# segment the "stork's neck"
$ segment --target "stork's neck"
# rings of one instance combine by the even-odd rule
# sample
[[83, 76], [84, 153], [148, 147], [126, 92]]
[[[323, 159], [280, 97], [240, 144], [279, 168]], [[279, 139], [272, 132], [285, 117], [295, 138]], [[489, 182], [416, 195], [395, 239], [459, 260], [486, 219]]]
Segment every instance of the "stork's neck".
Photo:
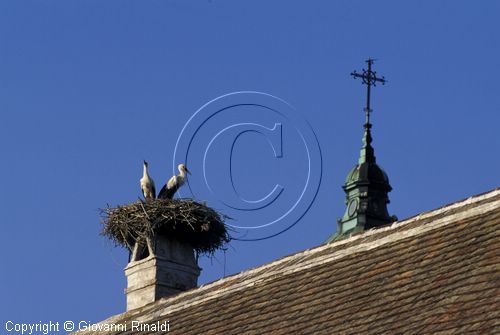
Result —
[[185, 178], [186, 176], [186, 172], [183, 170], [179, 169], [179, 173], [180, 171], [179, 175], [180, 177]]
[[148, 168], [145, 164], [143, 167], [143, 176], [148, 176]]

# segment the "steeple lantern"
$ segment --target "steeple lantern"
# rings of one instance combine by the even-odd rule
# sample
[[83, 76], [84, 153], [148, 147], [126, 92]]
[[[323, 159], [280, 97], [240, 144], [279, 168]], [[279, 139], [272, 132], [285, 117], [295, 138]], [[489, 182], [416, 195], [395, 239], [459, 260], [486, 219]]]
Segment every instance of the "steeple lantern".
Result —
[[371, 87], [379, 83], [385, 84], [386, 81], [384, 77], [377, 77], [376, 72], [372, 71], [373, 59], [367, 59], [368, 70], [363, 70], [362, 75], [355, 71], [350, 74], [355, 78], [361, 78], [363, 84], [367, 85], [367, 95], [365, 111], [365, 117], [363, 143], [360, 153], [358, 164], [354, 166], [348, 174], [343, 187], [346, 194], [346, 209], [342, 218], [338, 220], [338, 226], [337, 231], [328, 241], [328, 242], [342, 238], [344, 236], [369, 229], [378, 227], [389, 224], [396, 220], [396, 216], [390, 216], [387, 209], [387, 205], [389, 202], [388, 193], [392, 190], [387, 175], [381, 167], [377, 165], [373, 147], [371, 146], [372, 141], [370, 117], [371, 110], [370, 103]]

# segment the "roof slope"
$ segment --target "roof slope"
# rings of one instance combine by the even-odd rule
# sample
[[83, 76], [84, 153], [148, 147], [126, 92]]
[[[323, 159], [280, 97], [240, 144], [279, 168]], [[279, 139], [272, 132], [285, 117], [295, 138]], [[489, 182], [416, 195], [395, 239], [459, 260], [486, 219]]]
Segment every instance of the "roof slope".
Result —
[[[289, 256], [268, 264], [156, 302], [139, 309], [113, 317], [102, 322], [108, 324], [128, 323], [128, 331], [120, 334], [135, 333], [129, 329], [133, 320], [148, 323], [169, 321], [170, 333], [177, 334], [394, 334], [477, 334], [500, 333], [500, 188], [493, 191], [381, 228]], [[119, 332], [100, 332], [100, 334], [114, 334]]]

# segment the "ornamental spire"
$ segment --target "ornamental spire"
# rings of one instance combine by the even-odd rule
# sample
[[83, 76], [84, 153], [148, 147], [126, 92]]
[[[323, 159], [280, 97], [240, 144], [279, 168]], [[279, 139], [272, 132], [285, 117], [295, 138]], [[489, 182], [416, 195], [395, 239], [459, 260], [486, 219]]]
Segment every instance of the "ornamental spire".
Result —
[[366, 61], [368, 65], [368, 70], [363, 69], [363, 73], [352, 72], [351, 75], [355, 78], [362, 78], [362, 84], [367, 85], [367, 91], [363, 142], [358, 163], [352, 168], [348, 174], [343, 187], [346, 194], [345, 202], [347, 206], [343, 217], [338, 219], [336, 233], [329, 238], [328, 242], [334, 241], [350, 235], [389, 224], [396, 220], [396, 216], [390, 216], [388, 212], [387, 205], [389, 202], [388, 193], [392, 190], [387, 175], [381, 167], [376, 164], [374, 152], [372, 145], [370, 115], [372, 111], [370, 105], [371, 91], [371, 87], [379, 83], [385, 84], [386, 81], [384, 77], [377, 77], [376, 72], [372, 70], [373, 59], [369, 59]]
[[366, 162], [375, 163], [376, 159], [375, 160], [374, 150], [371, 144], [372, 140], [371, 131], [370, 115], [373, 111], [370, 106], [371, 94], [371, 87], [376, 85], [377, 82], [382, 83], [383, 86], [386, 82], [385, 77], [377, 77], [376, 72], [372, 70], [372, 64], [374, 63], [374, 59], [369, 58], [366, 62], [368, 65], [368, 70], [363, 69], [361, 74], [354, 71], [350, 74], [355, 78], [362, 78], [362, 84], [367, 86], [366, 106], [364, 110], [365, 112], [365, 118], [363, 142], [363, 146], [360, 153], [359, 164]]

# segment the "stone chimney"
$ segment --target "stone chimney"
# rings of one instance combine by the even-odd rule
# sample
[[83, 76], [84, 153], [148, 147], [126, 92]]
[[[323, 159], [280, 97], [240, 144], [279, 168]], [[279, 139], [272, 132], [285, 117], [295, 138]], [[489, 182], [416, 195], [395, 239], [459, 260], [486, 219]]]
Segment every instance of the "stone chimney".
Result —
[[161, 235], [155, 235], [153, 239], [144, 245], [139, 243], [132, 254], [131, 259], [125, 269], [125, 274], [127, 278], [127, 287], [125, 291], [127, 298], [127, 311], [144, 306], [158, 300], [163, 297], [174, 295], [179, 293], [196, 287], [198, 278], [201, 270], [198, 266], [194, 251], [190, 245], [173, 240]]

